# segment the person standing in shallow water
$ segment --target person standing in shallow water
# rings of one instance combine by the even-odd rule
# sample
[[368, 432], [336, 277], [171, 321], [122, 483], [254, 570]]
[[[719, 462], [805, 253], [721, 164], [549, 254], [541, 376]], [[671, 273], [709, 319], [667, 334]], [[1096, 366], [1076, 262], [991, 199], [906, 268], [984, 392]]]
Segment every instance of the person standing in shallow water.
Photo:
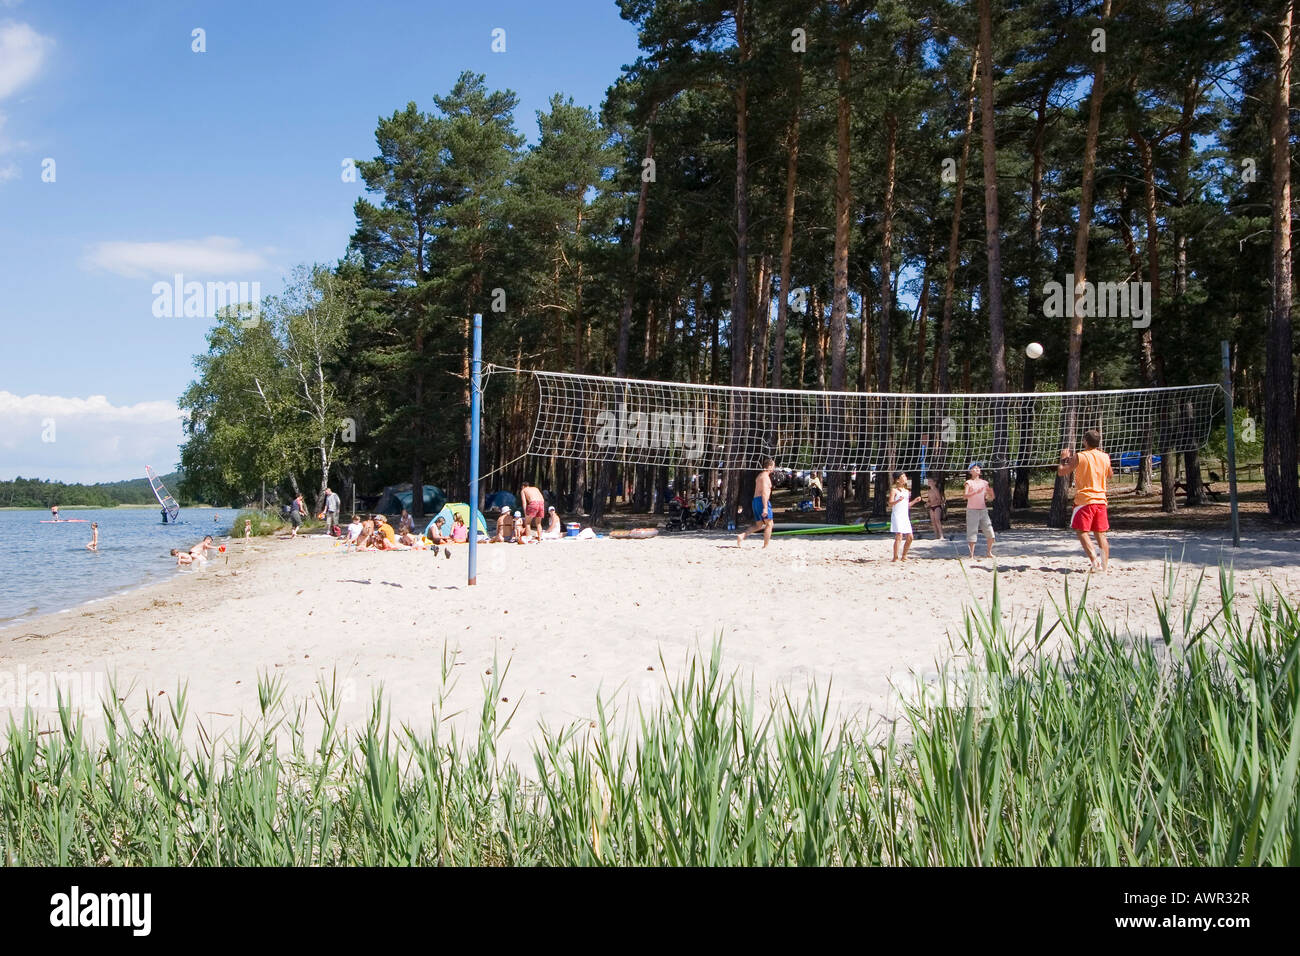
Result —
[[751, 508], [756, 522], [749, 528], [737, 535], [737, 547], [741, 547], [745, 539], [749, 534], [762, 530], [764, 537], [764, 548], [769, 546], [774, 524], [773, 515], [770, 499], [772, 487], [772, 474], [775, 468], [774, 459], [766, 458], [763, 463], [763, 468], [756, 477], [753, 497], [751, 503]]
[[86, 546], [87, 550], [94, 552], [97, 552], [98, 542], [98, 526], [97, 522], [92, 522], [92, 539]]

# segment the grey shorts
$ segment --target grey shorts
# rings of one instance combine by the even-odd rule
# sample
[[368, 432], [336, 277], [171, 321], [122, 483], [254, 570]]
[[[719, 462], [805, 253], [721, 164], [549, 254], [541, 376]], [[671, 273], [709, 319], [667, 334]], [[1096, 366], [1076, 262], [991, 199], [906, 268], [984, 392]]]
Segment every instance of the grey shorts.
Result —
[[983, 532], [987, 540], [992, 541], [995, 537], [988, 509], [968, 509], [966, 513], [966, 531], [968, 544], [976, 542], [979, 532]]

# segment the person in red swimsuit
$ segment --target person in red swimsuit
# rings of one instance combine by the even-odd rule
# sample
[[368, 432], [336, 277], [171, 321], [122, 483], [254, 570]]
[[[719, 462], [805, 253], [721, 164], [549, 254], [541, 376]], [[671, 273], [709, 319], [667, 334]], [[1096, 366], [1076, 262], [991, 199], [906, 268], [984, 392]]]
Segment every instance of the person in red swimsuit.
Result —
[[542, 492], [532, 484], [524, 483], [520, 493], [520, 500], [523, 507], [523, 518], [525, 526], [525, 534], [531, 529], [536, 541], [541, 541], [542, 523], [545, 512], [545, 502]]

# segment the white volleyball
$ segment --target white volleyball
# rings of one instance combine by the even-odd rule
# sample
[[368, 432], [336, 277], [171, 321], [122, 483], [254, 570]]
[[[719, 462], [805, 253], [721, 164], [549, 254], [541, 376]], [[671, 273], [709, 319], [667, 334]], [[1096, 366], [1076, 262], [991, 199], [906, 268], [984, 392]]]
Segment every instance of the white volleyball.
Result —
[[1025, 353], [1031, 359], [1038, 359], [1043, 355], [1044, 351], [1043, 347], [1040, 343], [1034, 342], [1026, 346]]

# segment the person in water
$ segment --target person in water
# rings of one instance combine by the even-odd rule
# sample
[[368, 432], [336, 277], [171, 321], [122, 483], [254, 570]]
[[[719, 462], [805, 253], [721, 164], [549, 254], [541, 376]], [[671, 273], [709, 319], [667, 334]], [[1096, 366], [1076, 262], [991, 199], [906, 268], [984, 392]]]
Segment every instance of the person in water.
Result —
[[56, 521], [60, 520], [59, 517], [59, 509], [57, 505], [52, 505], [50, 509], [52, 517], [52, 520]]
[[97, 552], [98, 540], [98, 526], [97, 522], [92, 522], [92, 539], [86, 546], [87, 549], [93, 552]]

